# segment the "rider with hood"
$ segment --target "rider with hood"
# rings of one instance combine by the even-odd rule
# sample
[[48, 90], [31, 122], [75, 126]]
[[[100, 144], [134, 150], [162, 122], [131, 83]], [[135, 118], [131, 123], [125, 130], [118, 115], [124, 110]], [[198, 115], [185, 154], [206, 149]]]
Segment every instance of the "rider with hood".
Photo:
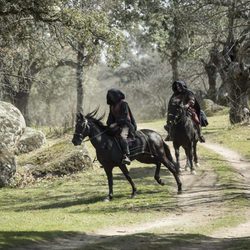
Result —
[[179, 104], [183, 104], [185, 109], [189, 112], [188, 113], [191, 117], [197, 130], [200, 143], [201, 142], [205, 142], [205, 138], [203, 136], [201, 132], [201, 128], [200, 121], [201, 110], [200, 106], [195, 97], [194, 93], [188, 89], [186, 84], [183, 80], [178, 80], [173, 82], [172, 87], [173, 92], [174, 92], [169, 101], [168, 107], [167, 124], [163, 127], [167, 130], [168, 134], [166, 140], [170, 140], [170, 133], [172, 125], [172, 121], [173, 117], [170, 114], [170, 110], [172, 105]]
[[129, 154], [130, 154], [128, 145], [127, 140], [129, 134], [133, 135], [137, 128], [136, 123], [128, 104], [125, 100], [125, 95], [120, 90], [111, 88], [113, 89], [108, 90], [106, 98], [107, 99], [107, 103], [110, 107], [110, 110], [107, 121], [107, 125], [112, 128], [116, 127], [117, 126], [121, 128], [121, 131], [119, 135], [120, 142], [123, 154], [122, 163], [125, 164], [130, 164]]

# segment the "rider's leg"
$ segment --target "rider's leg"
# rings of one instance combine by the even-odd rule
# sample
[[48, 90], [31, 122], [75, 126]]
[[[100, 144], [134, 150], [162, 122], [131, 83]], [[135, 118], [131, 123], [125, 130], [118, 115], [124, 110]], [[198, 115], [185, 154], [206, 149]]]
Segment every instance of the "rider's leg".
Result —
[[199, 123], [195, 123], [196, 128], [198, 135], [199, 140], [202, 144], [203, 143], [205, 142], [205, 139], [203, 135], [202, 134], [201, 129], [201, 125]]
[[125, 164], [130, 164], [131, 162], [129, 158], [128, 157], [129, 153], [130, 155], [129, 148], [127, 141], [129, 130], [130, 129], [126, 126], [122, 127], [121, 135], [120, 133], [121, 138], [120, 138], [123, 155], [122, 163]]
[[204, 143], [205, 141], [205, 139], [203, 135], [202, 135], [200, 122], [197, 114], [194, 109], [191, 109], [192, 113], [192, 119], [195, 126], [198, 134], [198, 138], [201, 143]]

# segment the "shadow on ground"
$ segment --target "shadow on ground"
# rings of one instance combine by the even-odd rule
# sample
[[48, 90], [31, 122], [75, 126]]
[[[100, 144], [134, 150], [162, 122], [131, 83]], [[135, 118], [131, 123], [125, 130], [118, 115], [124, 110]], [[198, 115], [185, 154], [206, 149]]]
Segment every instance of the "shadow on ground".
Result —
[[159, 250], [174, 249], [182, 250], [183, 249], [213, 249], [242, 250], [249, 249], [250, 241], [250, 237], [234, 238], [216, 238], [210, 237], [200, 234], [163, 234], [143, 233], [131, 235], [117, 236], [89, 235], [82, 233], [57, 231], [47, 232], [37, 232], [31, 231], [29, 232], [0, 232], [0, 249], [30, 250], [51, 249], [49, 250], [62, 249], [77, 249], [92, 250], [96, 249], [113, 250], [125, 250], [129, 249], [131, 250], [142, 249], [146, 250], [155, 249]]

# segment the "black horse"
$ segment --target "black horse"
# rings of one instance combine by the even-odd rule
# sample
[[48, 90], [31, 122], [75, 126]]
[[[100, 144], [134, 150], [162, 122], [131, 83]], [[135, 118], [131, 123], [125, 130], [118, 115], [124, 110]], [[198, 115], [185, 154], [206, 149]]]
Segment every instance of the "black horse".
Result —
[[179, 168], [180, 170], [179, 153], [179, 149], [181, 146], [184, 148], [187, 159], [185, 168], [186, 170], [189, 165], [192, 174], [196, 174], [194, 167], [193, 161], [193, 159], [197, 167], [199, 164], [198, 165], [197, 149], [198, 135], [191, 117], [190, 116], [187, 112], [189, 112], [182, 106], [184, 105], [180, 105], [176, 104], [178, 105], [171, 105], [170, 109], [169, 110], [169, 116], [173, 116], [169, 119], [173, 122], [172, 123], [170, 131], [170, 135], [173, 141], [173, 145], [175, 152], [176, 160]]
[[[129, 172], [125, 164], [121, 164], [122, 153], [115, 137], [109, 134], [109, 128], [102, 123], [101, 121], [103, 117], [95, 118], [97, 111], [96, 110], [84, 116], [78, 112], [77, 116], [74, 135], [72, 141], [73, 145], [80, 145], [84, 138], [88, 136], [91, 143], [95, 147], [98, 161], [101, 163], [106, 173], [108, 179], [109, 191], [106, 201], [110, 201], [113, 196], [113, 178], [112, 171], [115, 166], [119, 167], [132, 187], [132, 192], [131, 197], [133, 198], [136, 194], [137, 190], [135, 185], [129, 174]], [[143, 163], [152, 163], [156, 164], [155, 176], [154, 177], [157, 182], [162, 185], [166, 184], [160, 179], [160, 172], [161, 164], [167, 167], [174, 176], [178, 187], [178, 193], [181, 193], [182, 189], [182, 184], [178, 175], [178, 170], [170, 152], [169, 147], [165, 143], [159, 134], [151, 130], [144, 129], [137, 132], [140, 134], [140, 141], [145, 142], [140, 145], [140, 149], [137, 153], [130, 155], [130, 160], [137, 160]], [[133, 152], [133, 147], [130, 151]]]

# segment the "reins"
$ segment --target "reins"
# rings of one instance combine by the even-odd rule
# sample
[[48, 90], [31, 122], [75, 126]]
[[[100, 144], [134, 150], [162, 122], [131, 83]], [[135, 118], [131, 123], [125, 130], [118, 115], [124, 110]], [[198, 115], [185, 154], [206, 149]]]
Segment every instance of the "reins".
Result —
[[93, 139], [103, 134], [109, 130], [107, 129], [105, 129], [105, 130], [99, 133], [92, 137], [89, 137], [89, 138], [82, 141], [83, 142], [91, 141]]

